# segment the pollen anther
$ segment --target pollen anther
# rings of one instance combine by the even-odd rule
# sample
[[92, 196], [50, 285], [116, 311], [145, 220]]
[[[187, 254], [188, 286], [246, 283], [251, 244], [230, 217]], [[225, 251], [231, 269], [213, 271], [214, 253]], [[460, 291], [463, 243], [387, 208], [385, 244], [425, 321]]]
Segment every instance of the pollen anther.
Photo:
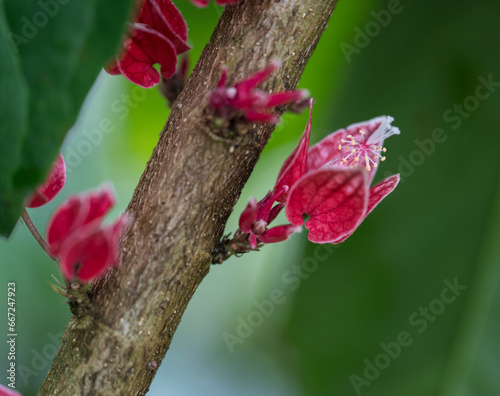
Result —
[[339, 151], [345, 149], [347, 153], [342, 159], [342, 164], [351, 168], [358, 166], [361, 158], [363, 159], [365, 169], [369, 171], [378, 167], [377, 160], [385, 161], [386, 157], [382, 157], [381, 153], [387, 151], [386, 148], [376, 144], [367, 144], [366, 133], [363, 129], [357, 132], [361, 137], [355, 138], [352, 134], [346, 135], [347, 140], [343, 138], [339, 139], [342, 144], [338, 144]]

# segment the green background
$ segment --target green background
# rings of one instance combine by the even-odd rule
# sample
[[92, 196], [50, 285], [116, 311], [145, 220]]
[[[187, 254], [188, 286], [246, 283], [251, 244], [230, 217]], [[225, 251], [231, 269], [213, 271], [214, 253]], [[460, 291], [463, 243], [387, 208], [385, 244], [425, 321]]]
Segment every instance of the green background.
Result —
[[[499, 3], [493, 0], [429, 2], [402, 0], [385, 27], [377, 19], [389, 8], [386, 1], [341, 1], [299, 85], [310, 90], [315, 99], [312, 143], [338, 128], [383, 114], [391, 115], [403, 133], [386, 141], [388, 160], [381, 166], [376, 180], [400, 171], [404, 180], [345, 243], [327, 249], [308, 243], [306, 230], [284, 242], [213, 267], [187, 309], [169, 351], [151, 387], [150, 395], [318, 395], [491, 396], [500, 395], [500, 200], [498, 148], [500, 144], [500, 87], [479, 88], [480, 99], [474, 100], [481, 78], [500, 82], [500, 52]], [[70, 170], [66, 187], [52, 203], [29, 213], [42, 230], [56, 205], [70, 194], [95, 187], [107, 179], [114, 182], [119, 202], [111, 217], [125, 209], [169, 112], [156, 89], [144, 91], [119, 78], [101, 73], [62, 149]], [[18, 370], [18, 388], [25, 395], [34, 394], [49, 367], [55, 348], [55, 341], [70, 317], [62, 298], [47, 286], [55, 267], [20, 223], [9, 241], [0, 241], [0, 270], [6, 296], [8, 280], [17, 282], [17, 363], [23, 367], [24, 379]], [[238, 217], [250, 196], [260, 198], [272, 187], [281, 164], [299, 140], [307, 119], [307, 114], [284, 116], [244, 190], [226, 231], [236, 229]], [[186, 0], [176, 1], [189, 24], [193, 63], [205, 45], [222, 10], [218, 6], [198, 10]], [[441, 303], [446, 280], [467, 286], [453, 302]], [[7, 370], [7, 344], [0, 343], [0, 371]], [[364, 46], [347, 58], [342, 48], [357, 43]], [[398, 349], [393, 342], [406, 335], [411, 343]], [[392, 346], [393, 357], [383, 360], [383, 345]], [[283, 294], [271, 307], [267, 302], [277, 289]], [[113, 129], [106, 134], [94, 131], [110, 121]], [[464, 105], [464, 116], [454, 116], [454, 105]], [[358, 31], [367, 31], [373, 36], [360, 43]], [[420, 310], [428, 308], [436, 313], [424, 320]], [[241, 343], [227, 344], [228, 334], [241, 338]], [[442, 129], [440, 142], [431, 142], [437, 128]], [[355, 392], [353, 376], [365, 381]], [[0, 305], [0, 316], [6, 318], [6, 302]], [[256, 324], [244, 333], [242, 321]], [[383, 367], [376, 372], [365, 368], [377, 363]], [[267, 309], [267, 315], [259, 314], [259, 306]]]

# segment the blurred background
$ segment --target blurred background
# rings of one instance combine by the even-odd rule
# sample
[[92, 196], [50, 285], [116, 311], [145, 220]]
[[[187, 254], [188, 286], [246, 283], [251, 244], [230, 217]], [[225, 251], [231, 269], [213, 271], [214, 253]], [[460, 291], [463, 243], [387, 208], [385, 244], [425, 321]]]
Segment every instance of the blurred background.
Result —
[[[498, 149], [500, 145], [500, 31], [498, 24], [500, 5], [497, 1], [442, 0], [438, 2], [354, 0], [340, 2], [317, 49], [306, 69], [299, 87], [309, 89], [315, 99], [312, 144], [338, 128], [383, 114], [393, 115], [402, 135], [386, 140], [387, 160], [380, 168], [376, 180], [400, 172], [403, 181], [345, 243], [319, 247], [307, 241], [307, 232], [295, 235], [289, 240], [213, 267], [189, 305], [167, 355], [151, 387], [150, 395], [379, 395], [500, 396], [500, 201]], [[110, 219], [125, 209], [169, 113], [157, 89], [143, 90], [121, 78], [101, 74], [63, 148], [69, 171], [68, 182], [61, 195], [47, 206], [29, 212], [41, 231], [55, 207], [69, 195], [112, 180], [120, 201]], [[46, 374], [69, 316], [69, 309], [47, 284], [58, 270], [20, 223], [10, 241], [0, 241], [1, 279], [17, 282], [17, 386], [24, 395], [34, 395]], [[239, 214], [250, 196], [260, 199], [273, 185], [282, 162], [294, 148], [306, 124], [307, 115], [284, 115], [249, 181], [228, 224], [227, 232], [235, 231]], [[204, 10], [196, 9], [188, 0], [176, 0], [190, 27], [192, 68], [223, 10], [212, 4]], [[7, 372], [7, 343], [0, 343], [0, 370]], [[98, 133], [102, 122], [112, 124], [110, 133]], [[6, 317], [6, 304], [0, 304], [0, 316]]]

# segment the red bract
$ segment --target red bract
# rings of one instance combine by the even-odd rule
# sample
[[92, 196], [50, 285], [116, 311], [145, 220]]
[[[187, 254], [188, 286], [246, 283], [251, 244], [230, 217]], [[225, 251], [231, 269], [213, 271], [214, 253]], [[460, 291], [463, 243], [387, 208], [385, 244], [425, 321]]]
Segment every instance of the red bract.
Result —
[[0, 385], [0, 396], [21, 396], [21, 393], [18, 392], [2, 385]]
[[274, 123], [280, 119], [271, 111], [277, 106], [287, 104], [302, 100], [309, 94], [304, 90], [281, 92], [269, 94], [255, 88], [260, 84], [266, 80], [271, 74], [275, 70], [279, 67], [279, 62], [273, 62], [269, 67], [250, 76], [244, 80], [232, 86], [227, 87], [227, 69], [223, 68], [221, 77], [215, 90], [210, 94], [209, 99], [211, 107], [215, 109], [219, 117], [227, 119], [232, 118], [241, 112], [249, 122]]
[[106, 71], [113, 75], [122, 74], [133, 83], [145, 88], [150, 88], [160, 82], [160, 75], [153, 65], [159, 63], [162, 78], [171, 78], [176, 69], [178, 55], [190, 49], [187, 43], [187, 25], [180, 12], [174, 5], [171, 0], [140, 0], [138, 14], [135, 20], [130, 26], [128, 37], [124, 39], [122, 46], [123, 50], [111, 64], [106, 67]]
[[380, 153], [387, 151], [382, 146], [385, 138], [400, 133], [398, 128], [391, 126], [392, 117], [379, 117], [372, 120], [351, 125], [345, 130], [340, 130], [330, 135], [307, 151], [312, 119], [312, 103], [307, 127], [297, 147], [284, 164], [278, 176], [275, 191], [288, 187], [288, 193], [277, 195], [280, 202], [286, 202], [286, 216], [292, 225], [299, 226], [304, 223], [309, 232], [308, 239], [315, 243], [339, 243], [348, 238], [377, 204], [395, 188], [399, 181], [399, 175], [391, 176], [370, 189], [370, 185], [380, 161], [385, 159]]
[[258, 242], [267, 243], [274, 243], [283, 241], [289, 238], [289, 236], [300, 229], [300, 227], [296, 227], [289, 224], [278, 226], [268, 229], [267, 227], [278, 215], [285, 205], [279, 204], [272, 206], [276, 201], [276, 196], [285, 192], [286, 188], [275, 193], [269, 192], [259, 203], [252, 197], [247, 206], [240, 216], [239, 225], [241, 231], [246, 234], [249, 234], [248, 240], [251, 248], [256, 249]]
[[59, 152], [59, 154], [51, 169], [47, 178], [43, 185], [37, 188], [35, 192], [28, 200], [26, 207], [31, 208], [39, 207], [49, 202], [61, 191], [65, 184], [66, 180], [66, 165], [63, 156]]
[[[209, 4], [210, 0], [191, 0], [192, 3], [197, 6], [202, 8], [207, 6]], [[241, 0], [216, 0], [216, 3], [219, 5], [226, 5], [235, 3]]]
[[86, 283], [98, 277], [110, 267], [118, 264], [118, 242], [128, 221], [127, 215], [122, 215], [114, 224], [107, 226], [102, 225], [103, 218], [116, 202], [111, 188], [105, 187], [99, 190], [71, 197], [62, 204], [53, 215], [47, 227], [47, 243], [52, 254], [58, 258], [61, 271], [66, 279], [71, 281], [75, 279]]

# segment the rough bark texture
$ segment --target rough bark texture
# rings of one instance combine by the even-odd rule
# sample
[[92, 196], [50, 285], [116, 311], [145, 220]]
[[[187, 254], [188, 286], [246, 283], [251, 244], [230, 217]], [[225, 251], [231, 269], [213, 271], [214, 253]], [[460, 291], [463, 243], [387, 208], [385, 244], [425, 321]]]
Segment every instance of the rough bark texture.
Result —
[[[91, 315], [84, 318], [73, 317], [67, 328], [52, 367], [41, 387], [38, 395], [145, 395], [167, 350], [184, 311], [194, 292], [209, 270], [212, 250], [222, 236], [225, 224], [272, 130], [272, 126], [252, 125], [238, 133], [214, 131], [207, 109], [206, 93], [216, 85], [223, 64], [228, 67], [230, 84], [266, 66], [274, 59], [280, 58], [284, 64], [273, 76], [265, 88], [273, 91], [295, 88], [306, 64], [327, 24], [337, 0], [246, 0], [225, 10], [186, 87], [175, 103], [167, 123], [128, 208], [134, 222], [123, 242], [122, 264], [118, 270], [111, 271], [94, 288]], [[214, 133], [231, 138], [223, 141], [214, 137]]]

